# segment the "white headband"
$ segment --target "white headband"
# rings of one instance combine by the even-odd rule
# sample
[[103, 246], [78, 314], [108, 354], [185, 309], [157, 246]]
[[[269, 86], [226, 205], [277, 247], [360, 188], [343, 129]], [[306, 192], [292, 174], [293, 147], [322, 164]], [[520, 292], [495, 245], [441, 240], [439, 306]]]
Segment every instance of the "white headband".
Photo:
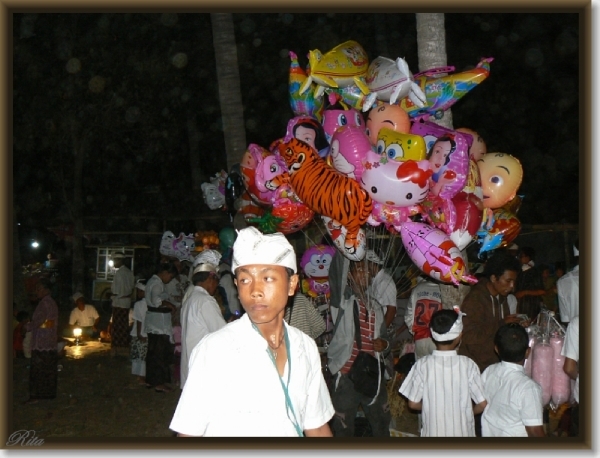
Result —
[[233, 246], [232, 270], [235, 274], [236, 269], [241, 266], [257, 264], [264, 265], [278, 265], [292, 269], [295, 274], [297, 271], [296, 260], [296, 256], [292, 246], [282, 233], [263, 234], [252, 225], [239, 231]]
[[193, 270], [192, 276], [193, 275], [199, 272], [210, 272], [217, 273], [219, 268], [215, 265], [211, 263], [201, 263], [203, 264], [198, 264]]
[[135, 284], [135, 288], [140, 290], [145, 291], [145, 284], [140, 281], [139, 281]]
[[453, 309], [458, 315], [458, 317], [452, 326], [447, 332], [443, 334], [439, 334], [432, 330], [431, 329], [431, 334], [433, 339], [439, 342], [444, 342], [453, 340], [457, 338], [463, 330], [462, 316], [466, 315], [465, 313], [461, 312], [458, 306], [454, 306]]

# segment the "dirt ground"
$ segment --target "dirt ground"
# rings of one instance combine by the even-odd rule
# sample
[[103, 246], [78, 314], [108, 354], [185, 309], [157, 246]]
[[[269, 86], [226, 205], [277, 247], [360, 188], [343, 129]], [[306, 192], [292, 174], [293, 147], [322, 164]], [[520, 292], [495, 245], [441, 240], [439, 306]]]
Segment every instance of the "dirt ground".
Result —
[[[110, 345], [91, 341], [86, 347], [69, 346], [66, 350], [67, 354], [60, 359], [59, 364], [62, 368], [58, 373], [58, 390], [56, 399], [40, 401], [31, 405], [22, 405], [28, 396], [29, 359], [17, 359], [13, 360], [13, 392], [12, 431], [25, 430], [34, 430], [37, 438], [105, 438], [172, 437], [176, 435], [168, 428], [180, 394], [179, 388], [169, 393], [158, 393], [139, 384], [131, 373], [131, 362], [124, 356], [110, 357]], [[404, 415], [398, 420], [397, 430], [417, 435], [416, 415], [405, 410]], [[368, 425], [361, 428], [357, 427], [357, 435], [368, 435]]]

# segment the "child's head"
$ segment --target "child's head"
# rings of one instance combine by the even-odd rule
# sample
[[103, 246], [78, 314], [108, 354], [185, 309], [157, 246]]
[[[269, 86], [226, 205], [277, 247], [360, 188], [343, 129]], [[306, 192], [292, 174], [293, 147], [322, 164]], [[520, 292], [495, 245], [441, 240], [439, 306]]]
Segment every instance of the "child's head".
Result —
[[444, 346], [452, 346], [454, 349], [460, 342], [460, 338], [462, 335], [463, 324], [462, 326], [462, 314], [454, 310], [438, 310], [431, 316], [430, 325], [430, 329], [432, 334], [432, 338], [437, 348]]
[[522, 363], [528, 355], [529, 347], [529, 337], [525, 329], [519, 323], [509, 323], [501, 326], [496, 333], [494, 339], [495, 349], [501, 361], [516, 363]]

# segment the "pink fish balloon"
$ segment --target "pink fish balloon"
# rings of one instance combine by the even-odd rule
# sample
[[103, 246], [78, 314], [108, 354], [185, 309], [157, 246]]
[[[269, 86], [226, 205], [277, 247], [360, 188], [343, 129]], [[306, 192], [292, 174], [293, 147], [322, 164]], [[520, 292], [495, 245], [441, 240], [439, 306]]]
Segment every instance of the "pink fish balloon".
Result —
[[477, 282], [476, 278], [467, 274], [466, 266], [459, 249], [445, 233], [424, 223], [412, 222], [405, 222], [400, 229], [400, 233], [403, 244], [409, 256], [416, 266], [430, 277], [443, 282], [457, 285], [461, 282], [473, 284]]

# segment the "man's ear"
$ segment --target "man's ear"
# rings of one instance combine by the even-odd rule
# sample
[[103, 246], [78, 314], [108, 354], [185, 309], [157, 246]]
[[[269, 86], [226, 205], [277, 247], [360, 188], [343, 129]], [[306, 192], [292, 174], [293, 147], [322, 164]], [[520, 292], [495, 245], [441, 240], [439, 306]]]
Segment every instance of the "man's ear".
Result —
[[290, 277], [288, 296], [293, 296], [295, 293], [298, 285], [299, 279], [299, 274], [295, 274]]
[[499, 354], [497, 345], [494, 345], [494, 350], [496, 354]]
[[531, 352], [531, 347], [528, 347], [525, 354], [525, 358], [526, 360], [529, 356]]

